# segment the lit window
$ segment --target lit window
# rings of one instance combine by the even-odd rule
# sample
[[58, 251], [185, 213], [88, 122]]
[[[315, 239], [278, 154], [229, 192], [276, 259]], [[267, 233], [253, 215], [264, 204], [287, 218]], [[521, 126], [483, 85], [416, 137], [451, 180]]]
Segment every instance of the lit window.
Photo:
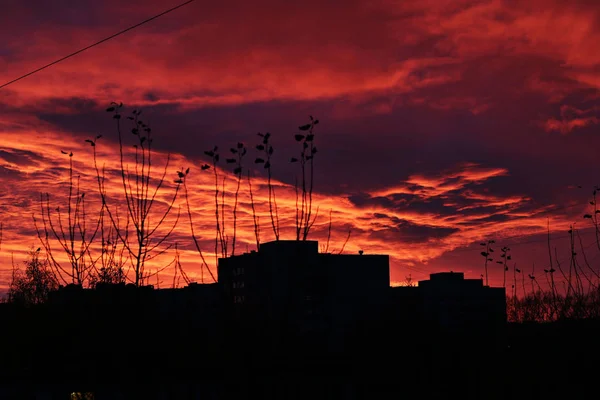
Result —
[[71, 395], [71, 400], [94, 400], [94, 396], [93, 393], [89, 392], [72, 392]]

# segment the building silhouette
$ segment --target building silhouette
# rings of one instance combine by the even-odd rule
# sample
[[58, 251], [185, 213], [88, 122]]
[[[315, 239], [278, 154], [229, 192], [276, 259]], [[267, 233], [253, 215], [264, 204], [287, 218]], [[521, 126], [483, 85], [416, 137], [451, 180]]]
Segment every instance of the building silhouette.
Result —
[[506, 323], [507, 316], [506, 305], [506, 293], [504, 288], [494, 288], [483, 285], [483, 279], [465, 279], [463, 273], [450, 272], [432, 273], [429, 280], [419, 281], [419, 289], [422, 293], [423, 301], [422, 315], [426, 322], [433, 323], [443, 329], [453, 331], [464, 331], [485, 330], [492, 331], [503, 328]]
[[[506, 322], [506, 307], [504, 289], [485, 287], [480, 279], [465, 279], [462, 273], [446, 272], [434, 274], [414, 287], [391, 287], [388, 255], [319, 253], [317, 241], [280, 241], [263, 243], [257, 251], [219, 259], [217, 284], [192, 283], [181, 289], [158, 289], [122, 284], [99, 285], [93, 290], [70, 284], [52, 293], [47, 304], [18, 310], [13, 304], [0, 304], [0, 314], [6, 328], [0, 332], [0, 340], [11, 345], [5, 352], [0, 374], [8, 382], [36, 382], [31, 390], [52, 391], [58, 398], [71, 391], [93, 391], [97, 398], [145, 398], [158, 398], [156, 393], [166, 393], [163, 398], [185, 398], [208, 388], [223, 398], [244, 398], [242, 393], [250, 393], [243, 382], [261, 380], [265, 386], [276, 384], [268, 375], [286, 370], [287, 378], [305, 385], [316, 376], [324, 377], [319, 385], [332, 386], [327, 374], [351, 376], [353, 369], [363, 370], [365, 365], [378, 366], [382, 356], [403, 357], [406, 361], [395, 366], [408, 379], [425, 379], [423, 383], [444, 378], [433, 374], [443, 368], [465, 371], [486, 361], [481, 346], [501, 342]], [[14, 394], [23, 387], [12, 384], [1, 389]], [[386, 370], [382, 368], [373, 383], [385, 378]], [[308, 388], [307, 397], [323, 390]], [[354, 387], [354, 381], [343, 382], [344, 387]], [[264, 389], [251, 389], [259, 394]]]
[[227, 307], [237, 321], [254, 334], [269, 338], [268, 342], [274, 345], [280, 340], [310, 340], [312, 349], [324, 346], [333, 351], [343, 349], [346, 333], [351, 332], [357, 322], [373, 318], [384, 310], [390, 285], [389, 274], [389, 257], [385, 255], [355, 255], [319, 253], [317, 241], [282, 240], [261, 244], [260, 250], [219, 260], [218, 271], [219, 283], [222, 287]]
[[397, 324], [411, 324], [420, 332], [431, 338], [431, 346], [438, 345], [443, 348], [460, 346], [464, 348], [485, 348], [505, 346], [505, 333], [507, 321], [506, 298], [505, 289], [485, 286], [482, 279], [465, 279], [464, 274], [450, 271], [430, 274], [430, 280], [421, 280], [416, 287], [391, 287], [388, 313]]
[[391, 304], [396, 313], [404, 313], [407, 317], [427, 324], [431, 327], [441, 329], [445, 332], [479, 329], [500, 329], [506, 322], [507, 314], [505, 289], [485, 286], [482, 279], [464, 279], [464, 273], [452, 272], [446, 272], [432, 273], [429, 280], [421, 280], [415, 287], [400, 286], [391, 288]]
[[390, 287], [389, 268], [389, 256], [385, 255], [319, 253], [317, 241], [281, 241], [263, 243], [259, 250], [231, 257], [219, 259], [218, 274], [225, 304], [224, 308], [247, 336], [263, 338], [268, 345], [278, 347], [289, 341], [294, 348], [305, 342], [309, 344], [308, 348], [333, 352], [346, 350], [351, 337], [362, 330], [384, 325], [401, 326], [405, 331], [426, 332], [435, 338], [455, 340], [459, 338], [472, 344], [482, 345], [477, 339], [484, 338], [490, 343], [502, 340], [506, 323], [506, 300], [504, 288], [484, 287], [482, 279], [465, 279], [463, 273], [445, 272], [431, 274], [429, 280], [421, 280], [416, 287]]

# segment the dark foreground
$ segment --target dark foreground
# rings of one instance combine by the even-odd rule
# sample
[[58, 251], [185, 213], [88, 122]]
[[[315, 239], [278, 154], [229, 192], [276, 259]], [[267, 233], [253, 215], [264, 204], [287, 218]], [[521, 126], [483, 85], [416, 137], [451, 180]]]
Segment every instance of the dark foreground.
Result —
[[152, 320], [128, 316], [109, 323], [102, 319], [77, 323], [45, 314], [30, 313], [3, 318], [0, 399], [70, 399], [73, 392], [92, 392], [95, 399], [375, 399], [418, 397], [422, 398], [499, 399], [578, 399], [597, 398], [598, 361], [600, 356], [600, 324], [592, 321], [541, 325], [509, 325], [505, 333], [483, 335], [476, 332], [460, 332], [454, 336], [431, 327], [418, 329], [413, 326], [395, 323], [359, 327], [344, 336], [343, 350], [331, 353], [328, 341], [321, 336], [297, 338], [288, 333], [278, 343], [267, 333], [255, 334], [239, 326], [223, 324], [221, 330], [198, 323]]

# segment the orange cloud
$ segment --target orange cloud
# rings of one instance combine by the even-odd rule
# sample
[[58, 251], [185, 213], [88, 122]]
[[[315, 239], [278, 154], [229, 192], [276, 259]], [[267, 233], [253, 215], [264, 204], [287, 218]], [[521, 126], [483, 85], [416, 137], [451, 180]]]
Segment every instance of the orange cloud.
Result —
[[[502, 197], [463, 190], [470, 184], [477, 184], [506, 175], [509, 171], [499, 168], [489, 168], [466, 162], [454, 170], [448, 170], [438, 175], [414, 175], [398, 186], [375, 191], [367, 195], [367, 204], [359, 204], [347, 195], [333, 196], [315, 192], [313, 213], [319, 212], [310, 237], [320, 241], [324, 248], [330, 235], [329, 251], [340, 251], [350, 231], [350, 239], [344, 249], [351, 253], [363, 248], [366, 252], [391, 254], [394, 272], [402, 265], [427, 262], [457, 247], [463, 246], [488, 235], [534, 234], [546, 230], [547, 216], [536, 216], [535, 208], [526, 212], [527, 219], [511, 217], [512, 213], [524, 213], [517, 208], [528, 205], [528, 197]], [[66, 200], [68, 156], [60, 153], [64, 149], [73, 152], [74, 169], [89, 200], [88, 215], [96, 214], [99, 208], [96, 175], [91, 158], [91, 147], [82, 140], [74, 140], [54, 131], [30, 133], [3, 132], [0, 137], [6, 146], [0, 153], [0, 167], [4, 173], [2, 180], [7, 190], [1, 198], [4, 224], [3, 265], [9, 265], [7, 255], [15, 251], [16, 259], [22, 258], [30, 246], [38, 247], [31, 216], [35, 214], [39, 222], [39, 192], [50, 192], [52, 205], [64, 205]], [[200, 171], [201, 160], [191, 160], [174, 153], [164, 189], [157, 198], [159, 212], [167, 205], [174, 186], [175, 172], [182, 166], [192, 167], [187, 182], [194, 227], [210, 268], [214, 271], [214, 177], [210, 171]], [[123, 214], [122, 184], [119, 173], [118, 148], [108, 137], [98, 140], [98, 160], [107, 173], [106, 188], [111, 208], [119, 206]], [[200, 279], [200, 260], [193, 247], [183, 201], [181, 196], [177, 204], [183, 211], [170, 242], [179, 242], [180, 259], [192, 279]], [[237, 217], [238, 252], [255, 247], [253, 216], [246, 179], [241, 184]], [[287, 183], [274, 181], [283, 239], [294, 238], [295, 189]], [[260, 235], [263, 242], [273, 239], [269, 219], [266, 180], [255, 170], [253, 189], [256, 212], [260, 222]], [[506, 218], [499, 220], [485, 218], [496, 214], [487, 211], [465, 214], [469, 207], [455, 207], [456, 211], [446, 215], [435, 209], [426, 209], [427, 203], [453, 194], [461, 201], [476, 201], [477, 206], [500, 210]], [[220, 176], [226, 178], [225, 228], [231, 244], [233, 196], [237, 184], [235, 176], [226, 170], [219, 170]], [[148, 271], [157, 271], [170, 263], [174, 255], [172, 250], [149, 262]], [[405, 194], [418, 199], [407, 202], [377, 202], [383, 199]], [[165, 162], [165, 153], [155, 154], [157, 173]], [[132, 171], [133, 150], [126, 149], [127, 166]], [[173, 273], [170, 269], [162, 272], [163, 285], [169, 285], [168, 275]], [[552, 225], [561, 228], [566, 225], [555, 215]], [[167, 222], [158, 232], [164, 234], [170, 226]], [[451, 205], [452, 197], [443, 201]], [[154, 222], [160, 214], [152, 214]], [[55, 242], [55, 251], [59, 254], [60, 250]], [[9, 273], [4, 270], [5, 283]], [[31, 140], [19, 140], [24, 135]], [[331, 211], [331, 235], [329, 216]], [[65, 255], [58, 258], [66, 261]], [[170, 223], [175, 222], [172, 214]]]

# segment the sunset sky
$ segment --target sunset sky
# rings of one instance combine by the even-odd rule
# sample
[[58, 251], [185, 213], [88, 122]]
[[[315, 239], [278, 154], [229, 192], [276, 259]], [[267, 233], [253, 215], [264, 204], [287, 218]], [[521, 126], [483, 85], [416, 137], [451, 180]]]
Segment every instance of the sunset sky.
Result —
[[[60, 151], [73, 152], [74, 169], [90, 199], [89, 214], [98, 210], [96, 178], [88, 140], [103, 134], [97, 145], [98, 161], [107, 168], [109, 196], [119, 197], [117, 122], [105, 110], [112, 101], [125, 103], [124, 116], [137, 107], [152, 129], [159, 173], [168, 152], [173, 158], [159, 199], [167, 199], [174, 189], [177, 170], [191, 168], [187, 180], [196, 231], [212, 270], [214, 266], [214, 184], [212, 173], [199, 167], [210, 160], [203, 152], [219, 145], [222, 159], [238, 141], [250, 148], [244, 165], [251, 168], [262, 241], [272, 240], [264, 169], [254, 162], [260, 132], [271, 132], [274, 151], [272, 163], [283, 239], [293, 239], [296, 165], [288, 161], [300, 151], [294, 136], [313, 114], [320, 122], [315, 129], [315, 206], [320, 210], [310, 238], [325, 244], [331, 210], [332, 220], [330, 251], [338, 252], [351, 231], [345, 251], [390, 254], [392, 284], [400, 284], [409, 274], [417, 281], [431, 272], [455, 270], [477, 279], [483, 272], [481, 240], [496, 239], [496, 253], [490, 267], [490, 285], [503, 285], [502, 268], [495, 263], [504, 244], [512, 248], [512, 260], [526, 273], [534, 272], [544, 287], [543, 269], [549, 265], [546, 232], [548, 221], [560, 261], [569, 264], [567, 232], [572, 222], [579, 229], [587, 260], [598, 269], [600, 260], [590, 219], [583, 219], [598, 180], [600, 56], [600, 5], [588, 0], [566, 1], [335, 0], [281, 1], [197, 1], [0, 90], [0, 222], [4, 223], [0, 255], [0, 291], [4, 290], [10, 277], [11, 261], [22, 262], [28, 249], [39, 247], [31, 214], [39, 215], [39, 192], [49, 192], [58, 206], [67, 189], [68, 157]], [[180, 3], [175, 1], [4, 0], [0, 22], [0, 85]], [[191, 241], [183, 196], [178, 198], [182, 216], [169, 241], [177, 242], [184, 270], [194, 279], [200, 280], [200, 260]], [[238, 251], [254, 250], [254, 234], [246, 179], [240, 188]], [[221, 162], [227, 174], [227, 205], [232, 206], [236, 183], [231, 166]], [[132, 152], [129, 120], [123, 120], [127, 153]], [[175, 257], [171, 249], [148, 268], [157, 268]], [[160, 274], [161, 287], [171, 285], [172, 268]], [[228, 207], [225, 226], [231, 236], [232, 222]]]

